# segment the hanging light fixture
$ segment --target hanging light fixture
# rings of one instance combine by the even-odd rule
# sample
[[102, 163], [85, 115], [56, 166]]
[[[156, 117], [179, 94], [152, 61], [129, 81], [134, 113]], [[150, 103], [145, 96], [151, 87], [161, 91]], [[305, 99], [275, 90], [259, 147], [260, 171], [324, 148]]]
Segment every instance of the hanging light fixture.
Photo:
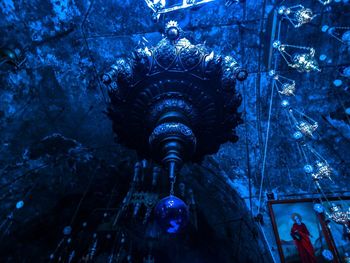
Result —
[[316, 180], [327, 179], [332, 180], [331, 177], [332, 173], [333, 175], [333, 171], [332, 169], [326, 161], [322, 162], [320, 161], [316, 161], [315, 166], [315, 172], [313, 173], [311, 173], [311, 175], [315, 181]]
[[[170, 21], [165, 25], [164, 36], [155, 47], [143, 46], [135, 49], [132, 57], [116, 59], [116, 63], [103, 75], [102, 80], [108, 89], [110, 99], [108, 114], [113, 122], [113, 128], [121, 143], [130, 148], [135, 149], [142, 158], [149, 158], [167, 168], [170, 186], [170, 195], [159, 201], [155, 208], [158, 220], [165, 231], [169, 233], [175, 233], [183, 228], [186, 224], [188, 216], [188, 207], [183, 201], [174, 196], [174, 187], [176, 180], [176, 175], [180, 170], [181, 165], [187, 161], [199, 161], [207, 154], [217, 152], [221, 144], [230, 140], [234, 142], [238, 139], [233, 131], [236, 126], [242, 122], [238, 108], [243, 100], [236, 90], [236, 82], [245, 80], [248, 75], [247, 71], [241, 67], [233, 57], [216, 55], [202, 44], [196, 46], [183, 36], [183, 31], [176, 21]], [[153, 206], [155, 198], [148, 195], [143, 194], [134, 196], [135, 216], [139, 213], [139, 207], [146, 205], [149, 199], [149, 208]], [[133, 200], [131, 193], [126, 200]]]
[[347, 233], [350, 233], [349, 222], [350, 224], [350, 210], [348, 209], [347, 211], [343, 211], [342, 206], [339, 204], [332, 203], [330, 209], [329, 207], [330, 213], [327, 213], [328, 218], [335, 222], [335, 223], [343, 225]]
[[296, 89], [295, 84], [296, 84], [294, 80], [288, 78], [277, 74], [273, 70], [269, 72], [270, 77], [272, 77], [274, 81], [274, 84], [278, 91], [281, 95], [290, 96], [294, 96], [295, 94]]
[[282, 19], [286, 19], [296, 28], [297, 28], [312, 21], [317, 15], [314, 15], [312, 10], [310, 8], [306, 8], [302, 5], [294, 5], [296, 6], [288, 7], [282, 6], [278, 9], [278, 13], [284, 18]]
[[287, 44], [283, 44], [279, 41], [273, 41], [273, 47], [278, 50], [288, 65], [288, 66], [296, 69], [300, 72], [321, 71], [315, 58], [315, 52], [314, 48], [301, 46], [291, 45]]

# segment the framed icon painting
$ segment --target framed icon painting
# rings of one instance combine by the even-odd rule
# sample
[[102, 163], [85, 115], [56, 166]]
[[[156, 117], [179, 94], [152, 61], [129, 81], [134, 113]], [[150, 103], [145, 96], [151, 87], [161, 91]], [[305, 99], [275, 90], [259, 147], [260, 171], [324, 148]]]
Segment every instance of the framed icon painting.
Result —
[[[279, 252], [282, 263], [300, 263], [333, 262], [345, 262], [347, 254], [350, 248], [350, 235], [347, 237], [342, 226], [325, 219], [324, 213], [317, 213], [314, 209], [315, 199], [298, 199], [296, 200], [275, 200], [269, 202], [269, 209]], [[327, 203], [331, 202], [348, 202], [350, 206], [350, 199], [340, 201], [336, 199], [328, 198], [327, 202], [323, 202], [324, 211], [328, 211]]]

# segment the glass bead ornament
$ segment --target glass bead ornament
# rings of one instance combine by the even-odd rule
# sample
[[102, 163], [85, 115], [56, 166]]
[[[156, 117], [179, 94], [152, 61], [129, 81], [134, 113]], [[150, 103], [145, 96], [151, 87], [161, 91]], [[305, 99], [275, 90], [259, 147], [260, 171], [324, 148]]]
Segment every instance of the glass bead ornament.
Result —
[[350, 66], [349, 66], [347, 67], [346, 67], [343, 69], [341, 74], [343, 77], [350, 78]]
[[290, 104], [288, 100], [282, 100], [281, 105], [284, 109], [285, 108], [289, 106]]
[[333, 85], [337, 87], [339, 87], [343, 84], [342, 81], [343, 80], [337, 79], [333, 81]]
[[179, 232], [187, 225], [189, 218], [189, 211], [188, 207], [185, 202], [178, 198], [172, 195], [171, 195], [164, 198], [159, 201], [155, 208], [155, 213], [156, 221], [162, 230], [167, 233], [171, 234], [175, 234]]
[[308, 164], [304, 166], [303, 169], [305, 173], [309, 174], [313, 172], [314, 170], [312, 165]]
[[332, 261], [334, 258], [333, 253], [329, 250], [328, 249], [324, 249], [322, 252], [322, 256], [328, 261]]
[[17, 202], [16, 205], [16, 209], [21, 209], [24, 205], [24, 201], [21, 200]]
[[299, 131], [297, 131], [293, 133], [293, 138], [296, 140], [298, 140], [302, 138], [303, 136], [303, 134]]
[[315, 212], [319, 213], [320, 214], [324, 212], [324, 207], [321, 205], [323, 204], [317, 203], [315, 204], [314, 204], [313, 208]]

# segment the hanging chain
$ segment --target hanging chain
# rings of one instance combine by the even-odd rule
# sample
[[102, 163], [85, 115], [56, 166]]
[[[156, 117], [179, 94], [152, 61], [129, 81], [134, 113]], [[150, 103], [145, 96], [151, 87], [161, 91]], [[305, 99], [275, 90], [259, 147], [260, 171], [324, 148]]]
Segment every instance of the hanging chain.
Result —
[[169, 178], [170, 182], [170, 196], [173, 196], [174, 194], [174, 187], [176, 180], [176, 175], [173, 175], [175, 176]]

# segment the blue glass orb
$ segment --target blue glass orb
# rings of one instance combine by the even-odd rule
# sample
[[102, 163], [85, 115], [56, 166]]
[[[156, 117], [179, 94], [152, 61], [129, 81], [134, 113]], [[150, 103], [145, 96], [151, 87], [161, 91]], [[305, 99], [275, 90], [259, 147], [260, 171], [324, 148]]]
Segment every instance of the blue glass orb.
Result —
[[65, 228], [64, 226], [63, 233], [65, 235], [70, 235], [72, 231], [72, 230], [71, 226], [66, 226]]
[[293, 133], [293, 138], [297, 140], [302, 138], [303, 136], [303, 134], [299, 131], [297, 131]]
[[282, 43], [278, 40], [275, 40], [273, 43], [273, 47], [276, 48], [278, 48], [281, 44]]
[[321, 54], [319, 58], [321, 60], [319, 61], [323, 61], [326, 60], [327, 56], [325, 54]]
[[329, 28], [329, 26], [327, 25], [323, 25], [321, 29], [323, 33], [324, 32], [328, 32], [327, 31]]
[[303, 167], [305, 173], [312, 173], [313, 171], [313, 166], [308, 164]]
[[315, 203], [313, 207], [314, 211], [316, 211], [318, 213], [323, 213], [324, 212], [324, 208], [320, 203], [316, 203], [316, 205]]
[[280, 8], [279, 6], [278, 12], [280, 15], [284, 14], [284, 13], [286, 9], [286, 7], [285, 6], [281, 6]]
[[337, 87], [338, 87], [342, 85], [342, 80], [338, 79], [337, 79], [333, 81], [333, 84]]
[[350, 31], [346, 31], [342, 36], [342, 41], [346, 43], [346, 44], [350, 44]]
[[276, 73], [275, 70], [270, 70], [268, 73], [269, 76], [271, 77], [275, 76]]
[[18, 201], [16, 204], [16, 209], [20, 209], [24, 206], [24, 202], [21, 200], [22, 201]]
[[343, 71], [343, 75], [346, 77], [350, 77], [350, 66], [348, 67], [346, 67]]
[[322, 255], [326, 260], [331, 261], [334, 259], [333, 253], [329, 250], [328, 249], [324, 249], [322, 252]]
[[155, 208], [155, 212], [156, 220], [161, 229], [169, 234], [173, 234], [177, 233], [181, 230], [187, 225], [189, 218], [189, 210], [186, 204], [180, 199], [174, 196], [169, 196], [164, 198], [159, 201]]
[[284, 108], [289, 106], [289, 101], [287, 100], [282, 100], [281, 104], [282, 108], [283, 106]]
[[349, 115], [350, 115], [350, 108], [347, 108], [345, 111], [346, 114]]

